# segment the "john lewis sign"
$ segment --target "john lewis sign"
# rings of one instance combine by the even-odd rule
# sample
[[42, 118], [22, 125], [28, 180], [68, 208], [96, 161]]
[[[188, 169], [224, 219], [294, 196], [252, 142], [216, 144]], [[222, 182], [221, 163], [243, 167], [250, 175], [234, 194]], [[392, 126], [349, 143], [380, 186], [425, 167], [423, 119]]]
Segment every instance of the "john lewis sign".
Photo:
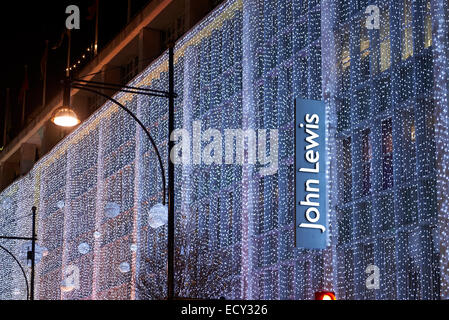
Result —
[[326, 129], [325, 106], [324, 102], [308, 100], [296, 100], [295, 105], [296, 110], [295, 117], [295, 127], [296, 151], [295, 155], [296, 169], [296, 202], [296, 244], [297, 248], [311, 249], [325, 249], [327, 245], [328, 230], [327, 217], [327, 194], [326, 190], [327, 186], [326, 167]]

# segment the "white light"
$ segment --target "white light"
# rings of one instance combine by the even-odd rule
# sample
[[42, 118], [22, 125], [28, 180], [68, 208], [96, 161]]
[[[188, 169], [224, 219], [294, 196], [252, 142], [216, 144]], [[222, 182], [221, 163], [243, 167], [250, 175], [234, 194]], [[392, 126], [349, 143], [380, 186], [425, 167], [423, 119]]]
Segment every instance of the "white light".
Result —
[[120, 264], [119, 269], [121, 273], [126, 273], [130, 272], [131, 269], [129, 263], [125, 262], [124, 262]]
[[98, 240], [99, 239], [101, 238], [102, 234], [100, 232], [96, 231], [93, 235], [94, 235], [94, 238]]
[[3, 201], [2, 204], [2, 208], [5, 210], [7, 210], [11, 209], [13, 201], [12, 203], [12, 201], [10, 197], [6, 197]]
[[[31, 242], [24, 243], [20, 252], [20, 258], [24, 260], [27, 260], [27, 264], [30, 268], [32, 263], [31, 259], [28, 259], [28, 252], [32, 252], [32, 242], [30, 241]], [[38, 264], [44, 257], [48, 256], [48, 249], [44, 247], [42, 247], [36, 243], [35, 246], [35, 264]]]
[[104, 210], [107, 217], [112, 219], [116, 217], [120, 214], [120, 206], [117, 204], [112, 202], [108, 202], [106, 205]]
[[63, 209], [65, 206], [65, 202], [62, 200], [61, 200], [57, 202], [57, 206], [59, 209]]
[[151, 208], [149, 215], [149, 224], [151, 228], [156, 229], [167, 224], [168, 220], [168, 207], [161, 204], [157, 204]]
[[58, 109], [55, 113], [52, 119], [52, 122], [58, 126], [65, 127], [72, 127], [77, 126], [81, 122], [78, 118], [74, 111], [69, 108], [67, 108], [63, 107], [63, 108]]
[[89, 253], [90, 249], [90, 248], [89, 244], [85, 243], [81, 243], [78, 247], [78, 250], [80, 254], [84, 255], [88, 253]]
[[61, 281], [61, 286], [60, 288], [63, 293], [67, 293], [72, 292], [75, 288], [73, 284], [69, 283], [69, 279], [68, 279]]

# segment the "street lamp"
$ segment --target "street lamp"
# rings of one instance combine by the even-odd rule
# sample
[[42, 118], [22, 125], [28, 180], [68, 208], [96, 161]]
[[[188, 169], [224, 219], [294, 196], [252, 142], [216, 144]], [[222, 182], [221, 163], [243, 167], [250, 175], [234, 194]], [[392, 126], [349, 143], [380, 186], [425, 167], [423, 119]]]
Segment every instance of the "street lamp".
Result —
[[[161, 156], [156, 144], [149, 131], [138, 117], [130, 110], [118, 101], [98, 90], [106, 90], [124, 92], [156, 97], [160, 97], [169, 99], [169, 117], [168, 121], [169, 127], [168, 145], [170, 151], [174, 145], [170, 138], [170, 134], [174, 129], [174, 99], [176, 95], [174, 92], [174, 50], [172, 45], [169, 50], [169, 91], [164, 91], [107, 83], [67, 78], [64, 82], [63, 106], [57, 109], [53, 115], [52, 122], [57, 125], [63, 127], [74, 127], [81, 123], [78, 117], [71, 107], [70, 101], [71, 97], [70, 90], [73, 88], [86, 91], [101, 96], [117, 105], [131, 116], [140, 126], [146, 134], [152, 145], [156, 153], [158, 160], [162, 178], [163, 198], [162, 204], [157, 204], [150, 209], [150, 226], [156, 229], [168, 223], [168, 271], [167, 290], [168, 300], [174, 300], [174, 222], [174, 165], [171, 161], [170, 156], [170, 152], [168, 152], [168, 190], [167, 189], [165, 172]], [[168, 202], [167, 199], [167, 190], [168, 192]]]
[[53, 117], [52, 118], [52, 122], [58, 126], [69, 128], [77, 125], [81, 122], [78, 118], [76, 114], [72, 109], [68, 108], [60, 108], [55, 112]]
[[[165, 211], [165, 215], [168, 216], [168, 209], [166, 205], [166, 180], [164, 168], [159, 150], [154, 140], [148, 130], [138, 117], [129, 109], [115, 99], [95, 89], [103, 89], [117, 91], [122, 91], [151, 96], [164, 97], [169, 97], [170, 93], [166, 92], [128, 86], [122, 86], [114, 84], [109, 84], [91, 81], [66, 79], [64, 82], [64, 89], [63, 106], [57, 109], [54, 113], [51, 121], [58, 126], [67, 128], [74, 127], [81, 123], [75, 111], [71, 108], [70, 99], [70, 94], [71, 88], [75, 88], [93, 93], [101, 96], [113, 102], [130, 115], [141, 127], [144, 130], [153, 146], [158, 158], [163, 182], [163, 203], [155, 205], [150, 211], [150, 215], [154, 214], [158, 216]], [[108, 204], [106, 207], [107, 211], [118, 211], [119, 208], [109, 208], [113, 204]], [[165, 219], [165, 225], [168, 219]]]

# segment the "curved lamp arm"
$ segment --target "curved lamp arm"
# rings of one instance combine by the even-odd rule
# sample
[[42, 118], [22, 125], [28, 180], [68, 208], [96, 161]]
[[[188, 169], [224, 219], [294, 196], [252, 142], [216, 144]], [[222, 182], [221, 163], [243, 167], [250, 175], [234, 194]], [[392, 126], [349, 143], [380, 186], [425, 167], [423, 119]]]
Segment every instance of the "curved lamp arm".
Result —
[[0, 249], [2, 249], [12, 257], [16, 262], [20, 268], [22, 272], [25, 279], [27, 292], [27, 300], [29, 300], [29, 296], [30, 296], [29, 292], [29, 288], [28, 279], [26, 275], [26, 273], [24, 269], [18, 259], [8, 250], [2, 246], [0, 244]]
[[166, 179], [165, 172], [161, 156], [154, 140], [148, 130], [139, 118], [131, 111], [122, 104], [115, 99], [99, 91], [88, 88], [81, 85], [71, 85], [71, 87], [81, 90], [84, 90], [101, 96], [111, 101], [117, 105], [122, 109], [128, 113], [140, 126], [144, 131], [149, 139], [157, 155], [160, 167], [162, 177], [163, 191], [163, 205], [166, 206]]

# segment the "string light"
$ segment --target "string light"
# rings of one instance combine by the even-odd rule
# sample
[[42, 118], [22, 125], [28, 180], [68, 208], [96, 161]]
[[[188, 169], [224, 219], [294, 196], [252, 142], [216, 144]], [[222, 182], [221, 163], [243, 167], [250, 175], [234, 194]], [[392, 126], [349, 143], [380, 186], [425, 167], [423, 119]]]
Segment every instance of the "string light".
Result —
[[[176, 128], [184, 128], [193, 135], [193, 122], [201, 120], [203, 129], [279, 129], [279, 172], [270, 176], [260, 177], [258, 165], [176, 166], [176, 291], [179, 296], [197, 298], [260, 299], [314, 299], [316, 292], [335, 291], [338, 299], [435, 299], [440, 297], [440, 260], [448, 262], [448, 256], [440, 253], [439, 244], [447, 244], [448, 227], [438, 222], [438, 214], [447, 215], [446, 193], [438, 188], [447, 180], [446, 160], [435, 169], [435, 157], [447, 149], [447, 112], [447, 44], [443, 34], [429, 40], [429, 2], [383, 1], [381, 8], [381, 30], [365, 30], [363, 7], [351, 8], [348, 1], [327, 0], [247, 1], [235, 0], [224, 3], [176, 44]], [[161, 179], [154, 150], [138, 126], [109, 101], [33, 168], [32, 172], [0, 194], [3, 211], [0, 217], [0, 234], [29, 234], [30, 217], [23, 214], [34, 205], [39, 206], [38, 233], [41, 245], [49, 250], [37, 267], [37, 299], [157, 299], [165, 296], [167, 250], [166, 246], [167, 230], [162, 217], [155, 222], [149, 211], [161, 200]], [[325, 100], [328, 108], [328, 177], [330, 236], [328, 250], [314, 251], [294, 248], [294, 142], [293, 138], [294, 98]], [[115, 96], [140, 117], [155, 139], [163, 159], [167, 159], [168, 105], [166, 99], [121, 93]], [[16, 266], [0, 253], [0, 299], [22, 299], [25, 287]], [[166, 53], [143, 71], [130, 85], [143, 85], [164, 91], [169, 86]], [[372, 264], [379, 266], [381, 290], [366, 290], [366, 268]], [[74, 266], [80, 270], [80, 289], [75, 289], [65, 279]], [[447, 33], [447, 24], [442, 13], [432, 15], [433, 22]], [[432, 88], [434, 63], [440, 66], [435, 92]], [[433, 94], [438, 98], [439, 118], [434, 118]], [[447, 280], [442, 279], [441, 296], [447, 297]], [[20, 251], [20, 243], [8, 242], [14, 253]], [[420, 19], [408, 19], [412, 11]]]

